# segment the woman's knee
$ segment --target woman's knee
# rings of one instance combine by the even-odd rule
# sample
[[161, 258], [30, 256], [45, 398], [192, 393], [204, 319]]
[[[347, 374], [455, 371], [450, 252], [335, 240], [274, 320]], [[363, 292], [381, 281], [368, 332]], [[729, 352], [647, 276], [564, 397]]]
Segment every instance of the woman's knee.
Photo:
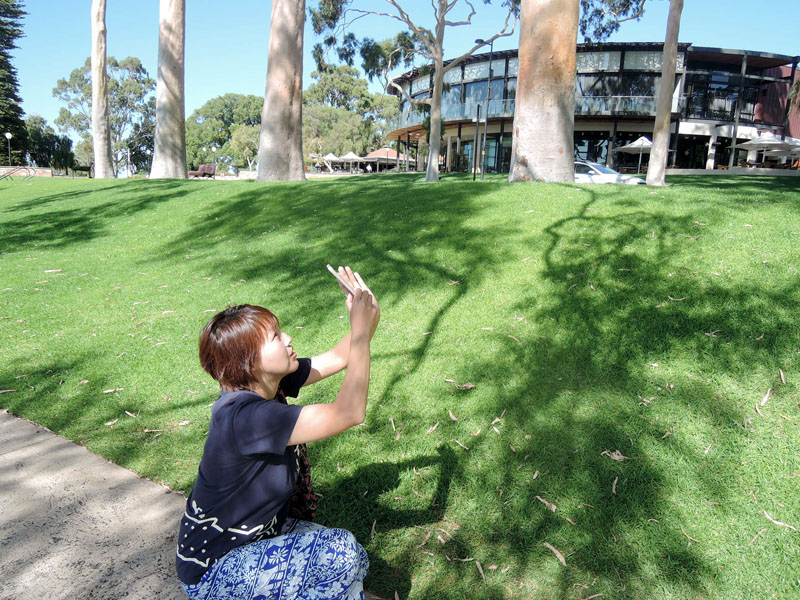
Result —
[[329, 530], [329, 543], [331, 550], [337, 554], [342, 563], [339, 563], [346, 565], [346, 570], [354, 573], [361, 573], [365, 574], [369, 567], [369, 560], [366, 552], [363, 547], [359, 544], [355, 536], [350, 531], [342, 529], [335, 528]]

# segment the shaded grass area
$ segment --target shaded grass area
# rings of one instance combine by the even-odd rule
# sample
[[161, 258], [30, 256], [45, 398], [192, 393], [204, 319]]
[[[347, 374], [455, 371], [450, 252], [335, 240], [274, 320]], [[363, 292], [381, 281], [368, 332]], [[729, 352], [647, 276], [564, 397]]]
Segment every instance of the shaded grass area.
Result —
[[[311, 355], [332, 346], [347, 330], [346, 310], [324, 263], [356, 265], [379, 296], [384, 316], [376, 340], [367, 424], [310, 448], [323, 523], [351, 529], [369, 551], [372, 566], [366, 586], [388, 597], [449, 598], [791, 598], [800, 595], [800, 534], [769, 519], [800, 527], [800, 387], [800, 326], [797, 321], [800, 226], [800, 186], [789, 178], [674, 177], [669, 188], [558, 185], [508, 186], [499, 178], [476, 184], [462, 176], [445, 176], [439, 185], [424, 184], [418, 176], [400, 174], [286, 184], [203, 182], [105, 182], [35, 181], [0, 188], [0, 341], [0, 388], [0, 405], [77, 440], [103, 456], [183, 491], [191, 489], [216, 389], [196, 363], [196, 336], [211, 313], [231, 303], [262, 303], [276, 312], [299, 352]], [[338, 377], [304, 390], [301, 402], [330, 401], [342, 379]], [[562, 552], [565, 568], [544, 542]]]

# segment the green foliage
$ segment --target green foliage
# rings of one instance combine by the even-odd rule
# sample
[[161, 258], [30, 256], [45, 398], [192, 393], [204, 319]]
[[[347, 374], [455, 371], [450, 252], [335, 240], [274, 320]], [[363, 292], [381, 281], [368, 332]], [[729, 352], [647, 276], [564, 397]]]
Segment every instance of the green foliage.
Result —
[[398, 113], [396, 97], [369, 93], [366, 81], [358, 76], [357, 68], [341, 65], [313, 73], [314, 82], [303, 94], [303, 131], [304, 155], [333, 153], [339, 155], [352, 151], [363, 154], [385, 145], [388, 121]]
[[639, 20], [642, 16], [633, 16], [643, 11], [646, 0], [581, 0], [581, 12], [579, 24], [579, 30], [585, 42], [599, 42], [607, 39], [610, 35], [619, 30], [620, 21], [631, 19]]
[[[153, 94], [156, 84], [137, 57], [128, 57], [118, 62], [114, 57], [107, 57], [109, 119], [114, 167], [117, 171], [127, 159], [129, 151], [141, 168], [147, 163], [146, 150], [152, 150], [155, 114], [155, 98]], [[62, 132], [74, 132], [86, 141], [91, 138], [92, 93], [91, 76], [91, 59], [87, 58], [83, 66], [73, 70], [67, 78], [59, 79], [53, 91], [53, 96], [65, 103], [66, 107], [61, 108], [55, 123]], [[83, 158], [78, 152], [79, 161]]]
[[72, 140], [67, 136], [61, 136], [56, 134], [52, 127], [48, 125], [46, 120], [38, 115], [32, 115], [25, 120], [28, 137], [27, 156], [29, 164], [42, 167], [50, 167], [57, 170], [65, 171], [75, 163], [75, 157], [72, 151]]
[[[192, 169], [201, 164], [214, 162], [233, 165], [236, 155], [231, 146], [231, 141], [234, 130], [238, 127], [244, 125], [260, 127], [263, 97], [230, 93], [209, 100], [189, 117], [186, 122], [187, 163]], [[212, 151], [212, 147], [218, 148], [216, 152]]]
[[233, 164], [238, 167], [246, 167], [252, 171], [254, 162], [258, 155], [260, 131], [260, 127], [256, 125], [239, 125], [233, 131], [231, 137], [230, 146], [233, 157], [237, 162]]
[[[786, 600], [798, 598], [798, 533], [767, 518], [800, 528], [800, 426], [800, 287], [800, 185], [795, 177], [668, 177], [671, 187], [508, 184], [498, 176], [473, 184], [470, 176], [445, 174], [437, 186], [422, 183], [418, 174], [353, 177], [275, 184], [211, 181], [92, 181], [35, 179], [23, 186], [0, 181], [0, 269], [7, 292], [0, 294], [0, 404], [154, 480], [187, 492], [193, 484], [218, 388], [197, 364], [197, 337], [212, 312], [243, 301], [266, 305], [277, 314], [299, 353], [312, 356], [333, 346], [348, 330], [343, 298], [325, 263], [356, 265], [381, 302], [383, 318], [374, 340], [366, 424], [308, 447], [322, 524], [350, 529], [369, 552], [371, 567], [365, 586], [385, 598], [453, 600], [618, 600]], [[333, 401], [343, 379], [340, 374], [301, 391], [301, 404]], [[563, 567], [545, 542], [563, 553]]]
[[23, 164], [23, 160], [27, 146], [27, 130], [24, 122], [16, 68], [12, 64], [11, 51], [17, 48], [16, 40], [23, 35], [21, 24], [23, 18], [27, 13], [23, 10], [24, 6], [20, 0], [0, 0], [0, 139], [1, 151], [0, 165], [8, 161], [8, 142], [3, 135], [7, 132], [13, 134], [10, 143], [12, 164]]

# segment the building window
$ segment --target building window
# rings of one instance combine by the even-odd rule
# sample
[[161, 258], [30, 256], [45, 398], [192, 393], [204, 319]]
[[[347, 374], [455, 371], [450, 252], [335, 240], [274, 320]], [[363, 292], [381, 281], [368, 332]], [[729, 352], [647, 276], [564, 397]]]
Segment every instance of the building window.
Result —
[[445, 72], [443, 79], [444, 83], [461, 83], [461, 65], [459, 65]]
[[577, 71], [580, 72], [620, 71], [621, 54], [618, 50], [613, 52], [581, 52], [576, 55]]
[[465, 85], [465, 103], [474, 104], [479, 104], [485, 105], [486, 101], [486, 81], [480, 82], [469, 83]]
[[663, 53], [659, 51], [626, 51], [624, 62], [624, 70], [655, 71], [661, 72], [662, 68], [663, 58]]
[[506, 88], [507, 93], [506, 98], [509, 100], [514, 100], [516, 96], [517, 82], [517, 78], [508, 78]]
[[487, 60], [483, 62], [479, 62], [466, 64], [464, 70], [464, 81], [473, 81], [477, 79], [484, 79], [488, 78], [489, 72], [489, 64]]
[[519, 61], [518, 57], [512, 57], [514, 58], [509, 58], [508, 63], [508, 76], [516, 76], [518, 73]]

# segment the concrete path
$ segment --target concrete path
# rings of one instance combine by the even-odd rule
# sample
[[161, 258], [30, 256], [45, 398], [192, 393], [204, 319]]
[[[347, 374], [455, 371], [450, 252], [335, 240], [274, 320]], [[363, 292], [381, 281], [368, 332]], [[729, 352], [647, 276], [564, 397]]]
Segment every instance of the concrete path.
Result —
[[0, 410], [0, 574], [0, 600], [57, 599], [176, 599], [187, 600], [173, 571], [177, 526], [186, 502], [182, 496], [103, 459], [48, 430]]
[[[43, 427], [13, 416], [0, 408], [0, 600], [67, 600], [145, 600], [187, 600], [174, 571], [177, 525], [186, 504], [183, 496], [104, 459]], [[381, 600], [376, 596], [366, 593], [367, 600]]]

